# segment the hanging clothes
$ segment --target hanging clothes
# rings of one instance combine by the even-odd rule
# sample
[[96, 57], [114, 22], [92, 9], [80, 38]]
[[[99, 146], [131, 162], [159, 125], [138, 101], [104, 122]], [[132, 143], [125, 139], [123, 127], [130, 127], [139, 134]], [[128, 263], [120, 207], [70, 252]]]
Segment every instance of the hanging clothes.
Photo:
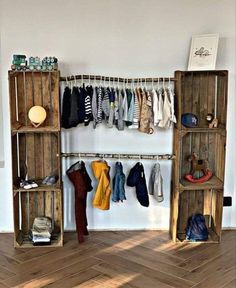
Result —
[[174, 94], [173, 90], [170, 86], [165, 87], [164, 82], [162, 87], [157, 89], [137, 88], [124, 88], [115, 88], [110, 86], [106, 87], [101, 85], [98, 87], [89, 86], [73, 87], [72, 93], [68, 87], [66, 87], [63, 95], [62, 116], [62, 127], [67, 128], [75, 127], [83, 122], [86, 127], [93, 119], [93, 128], [96, 128], [98, 124], [104, 122], [110, 129], [115, 125], [119, 131], [124, 130], [124, 124], [130, 129], [136, 129], [143, 133], [151, 134], [154, 133], [154, 128], [170, 128], [176, 121], [174, 109]]
[[173, 89], [170, 88], [172, 87], [168, 87], [167, 90], [168, 96], [169, 94], [170, 102], [170, 112], [171, 110], [170, 114], [171, 114], [170, 120], [172, 123], [176, 123], [177, 122], [176, 119], [174, 108], [174, 94]]
[[86, 87], [85, 106], [85, 114], [84, 125], [87, 126], [89, 125], [90, 121], [94, 120], [93, 119], [92, 106], [93, 88], [91, 85]]
[[93, 89], [92, 103], [91, 104], [92, 108], [93, 122], [93, 128], [95, 129], [98, 122], [98, 104], [97, 89], [99, 88], [95, 87], [95, 89]]
[[127, 178], [127, 185], [131, 187], [136, 187], [136, 195], [139, 202], [142, 206], [147, 207], [149, 206], [149, 198], [148, 193], [145, 176], [143, 164], [139, 162], [130, 170], [130, 172]]
[[79, 123], [79, 117], [78, 104], [78, 100], [80, 96], [79, 93], [78, 87], [73, 87], [71, 97], [71, 106], [69, 120], [69, 126], [72, 127], [76, 127]]
[[139, 128], [140, 114], [140, 102], [138, 96], [139, 98], [137, 91], [137, 89], [135, 89], [133, 93], [134, 101], [133, 118], [132, 125], [128, 127], [133, 129], [137, 129]]
[[158, 201], [156, 202], [161, 202], [164, 200], [163, 191], [163, 179], [161, 173], [160, 165], [159, 163], [155, 163], [151, 171], [149, 182], [149, 194], [154, 196], [154, 198]]
[[106, 162], [100, 161], [93, 161], [91, 164], [92, 169], [95, 177], [99, 182], [97, 187], [93, 201], [93, 206], [102, 210], [109, 210], [110, 206], [110, 197], [111, 193], [110, 182], [110, 178], [109, 174], [110, 168]]
[[78, 106], [78, 124], [83, 123], [84, 123], [85, 119], [85, 99], [87, 94], [84, 83], [83, 86], [79, 88]]
[[157, 92], [154, 88], [152, 91], [153, 99], [153, 118], [154, 126], [158, 126], [159, 122], [163, 119], [163, 99], [161, 93], [159, 93], [159, 89]]
[[102, 102], [103, 94], [103, 90], [101, 86], [99, 86], [96, 91], [97, 93], [97, 124], [102, 123]]
[[69, 120], [71, 107], [71, 89], [67, 86], [66, 85], [63, 95], [62, 112], [61, 121], [62, 127], [66, 129], [71, 128], [69, 124]]
[[88, 226], [86, 212], [87, 192], [91, 191], [93, 188], [91, 184], [91, 180], [89, 176], [85, 167], [85, 163], [83, 161], [79, 161], [72, 165], [66, 172], [67, 175], [70, 180], [74, 186], [75, 200], [75, 211], [76, 229], [79, 243], [85, 242], [84, 241], [84, 235], [88, 235], [87, 224]]
[[115, 175], [113, 179], [113, 186], [112, 197], [112, 201], [117, 202], [121, 201], [126, 200], [125, 189], [125, 175], [123, 172], [123, 167], [121, 162], [116, 162], [115, 167]]
[[110, 103], [109, 114], [108, 123], [108, 127], [111, 128], [113, 127], [115, 110], [115, 91], [112, 87], [110, 91], [109, 89], [109, 99]]
[[102, 91], [103, 91], [102, 98], [102, 106], [103, 118], [104, 118], [106, 123], [108, 123], [108, 120], [110, 112], [110, 107], [109, 92], [109, 88], [103, 88]]
[[141, 101], [141, 105], [140, 120], [140, 124], [139, 131], [144, 133], [151, 134], [154, 132], [152, 122], [152, 99], [150, 93], [147, 92], [147, 91], [140, 89], [139, 90]]
[[124, 109], [123, 104], [124, 98], [123, 100], [124, 94], [122, 92], [124, 91], [122, 90], [117, 89], [118, 99], [118, 107], [117, 124], [117, 129], [120, 131], [124, 130]]
[[126, 89], [127, 101], [127, 119], [125, 120], [126, 122], [126, 126], [128, 127], [132, 125], [133, 124], [134, 108], [134, 96], [131, 90], [132, 89]]
[[163, 115], [162, 120], [158, 123], [158, 127], [163, 128], [168, 128], [170, 127], [171, 111], [171, 103], [170, 103], [167, 91], [167, 89], [161, 89], [160, 92], [160, 96], [161, 98], [163, 94], [164, 95], [163, 110]]

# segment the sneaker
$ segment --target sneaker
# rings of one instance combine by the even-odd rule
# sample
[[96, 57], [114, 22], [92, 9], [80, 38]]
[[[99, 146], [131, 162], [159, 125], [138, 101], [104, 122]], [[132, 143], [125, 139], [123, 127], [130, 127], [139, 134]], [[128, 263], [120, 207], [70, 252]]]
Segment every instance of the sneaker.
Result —
[[43, 179], [42, 184], [47, 185], [53, 185], [57, 182], [59, 178], [58, 175], [54, 174], [53, 175], [47, 176]]
[[39, 185], [32, 180], [21, 180], [20, 183], [20, 187], [28, 190], [29, 189], [33, 188], [37, 188], [38, 186]]

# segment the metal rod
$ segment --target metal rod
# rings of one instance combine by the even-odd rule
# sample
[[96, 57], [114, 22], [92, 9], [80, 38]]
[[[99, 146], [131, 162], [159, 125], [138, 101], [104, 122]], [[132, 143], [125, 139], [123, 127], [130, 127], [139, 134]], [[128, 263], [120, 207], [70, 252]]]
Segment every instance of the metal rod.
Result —
[[175, 155], [169, 154], [161, 154], [157, 155], [151, 154], [144, 154], [146, 155], [140, 154], [133, 154], [113, 153], [79, 153], [75, 152], [77, 153], [61, 153], [61, 157], [69, 157], [88, 158], [109, 158], [114, 159], [112, 158], [119, 159], [133, 159], [140, 160], [138, 159], [149, 160], [171, 160], [175, 159]]
[[113, 77], [97, 75], [71, 75], [73, 76], [64, 77], [60, 77], [60, 81], [74, 81], [75, 79], [78, 80], [100, 80], [107, 81], [124, 82], [129, 83], [145, 82], [157, 82], [158, 80], [162, 82], [165, 81], [177, 81], [177, 79], [173, 77], [158, 77], [150, 78], [152, 77], [144, 78], [131, 78]]

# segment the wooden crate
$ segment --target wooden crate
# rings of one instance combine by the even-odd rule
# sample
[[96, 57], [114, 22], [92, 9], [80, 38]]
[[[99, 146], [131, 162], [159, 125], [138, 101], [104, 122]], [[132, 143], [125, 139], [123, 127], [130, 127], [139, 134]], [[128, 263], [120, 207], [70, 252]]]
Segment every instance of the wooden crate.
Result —
[[63, 232], [62, 209], [62, 194], [60, 189], [54, 189], [53, 191], [51, 187], [44, 187], [44, 189], [42, 188], [37, 191], [36, 189], [28, 191], [22, 189], [19, 191], [15, 191], [13, 200], [14, 204], [14, 226], [15, 244], [14, 242], [16, 248], [23, 248], [32, 247], [32, 242], [29, 237], [30, 231], [32, 227], [35, 217], [45, 216], [50, 218], [52, 221], [52, 228], [53, 228], [51, 245], [47, 245], [50, 247], [63, 246]]
[[[206, 243], [214, 243], [220, 241], [223, 204], [225, 161], [226, 133], [226, 116], [228, 72], [223, 70], [221, 71], [176, 71], [175, 76], [177, 80], [175, 86], [177, 122], [175, 126], [174, 133], [173, 149], [176, 156], [173, 164], [172, 173], [170, 232], [173, 241], [184, 240], [186, 236], [187, 219], [195, 213], [200, 213], [205, 216], [207, 225], [209, 230], [210, 238]], [[204, 183], [192, 183], [184, 179], [184, 176], [190, 172], [190, 163], [187, 159], [194, 151], [200, 159], [208, 159], [209, 164], [209, 168], [213, 173], [213, 177], [208, 181]], [[192, 113], [198, 116], [199, 122], [198, 128], [186, 128], [181, 123], [181, 115], [185, 113]], [[208, 113], [216, 114], [219, 124], [218, 128], [209, 128], [206, 119]]]
[[186, 234], [186, 230], [188, 218], [197, 213], [202, 213], [205, 217], [206, 223], [209, 233], [209, 238], [207, 243], [212, 242], [220, 242], [221, 232], [222, 211], [223, 203], [223, 190], [210, 189], [208, 190], [186, 190], [181, 192], [179, 198], [179, 205], [178, 209], [179, 211], [177, 225], [177, 239], [181, 241], [185, 240]]
[[226, 125], [226, 118], [227, 96], [227, 87], [228, 71], [188, 71], [186, 72], [176, 71], [176, 76], [179, 82], [176, 92], [177, 96], [178, 96], [177, 107], [178, 128], [186, 129], [181, 124], [181, 115], [185, 113], [193, 113], [198, 117], [199, 123], [198, 128], [208, 128], [208, 123], [206, 120], [206, 115], [209, 113], [213, 114], [213, 116], [216, 111], [216, 117], [219, 121], [219, 127], [225, 129]]
[[59, 79], [60, 75], [59, 71], [45, 72], [25, 72], [9, 71], [9, 91], [10, 97], [11, 119], [12, 132], [16, 132], [19, 128], [22, 130], [32, 129], [32, 125], [28, 117], [28, 112], [31, 107], [37, 105], [43, 106], [46, 110], [47, 114], [47, 118], [40, 128], [45, 131], [51, 131], [51, 129], [58, 130], [60, 129], [60, 116], [59, 93]]
[[[59, 78], [60, 74], [59, 71], [47, 72], [21, 72], [9, 71], [9, 83], [11, 115], [12, 165], [13, 200], [14, 216], [14, 231], [15, 237], [14, 246], [17, 248], [23, 248], [34, 247], [29, 238], [29, 233], [35, 217], [46, 216], [52, 219], [53, 230], [52, 239], [52, 243], [49, 247], [63, 246], [63, 200], [61, 176], [61, 166], [60, 155], [61, 151], [60, 134], [60, 119]], [[40, 127], [36, 128], [31, 124], [28, 118], [28, 110], [35, 105], [41, 105], [46, 109], [47, 113], [46, 121]], [[25, 178], [25, 171], [29, 179], [33, 180], [40, 186], [29, 190], [19, 187], [20, 179]], [[47, 186], [42, 184], [42, 180], [47, 176], [56, 174], [60, 177], [56, 184]]]

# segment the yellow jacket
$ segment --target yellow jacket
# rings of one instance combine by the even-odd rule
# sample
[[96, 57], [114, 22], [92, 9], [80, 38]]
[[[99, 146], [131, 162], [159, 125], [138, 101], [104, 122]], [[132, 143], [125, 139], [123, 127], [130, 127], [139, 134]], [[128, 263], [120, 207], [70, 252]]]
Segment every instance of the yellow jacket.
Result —
[[92, 161], [91, 165], [94, 175], [99, 182], [95, 194], [93, 201], [93, 206], [102, 210], [109, 210], [110, 206], [110, 197], [111, 193], [110, 182], [110, 178], [109, 174], [110, 168], [106, 162], [100, 161]]

